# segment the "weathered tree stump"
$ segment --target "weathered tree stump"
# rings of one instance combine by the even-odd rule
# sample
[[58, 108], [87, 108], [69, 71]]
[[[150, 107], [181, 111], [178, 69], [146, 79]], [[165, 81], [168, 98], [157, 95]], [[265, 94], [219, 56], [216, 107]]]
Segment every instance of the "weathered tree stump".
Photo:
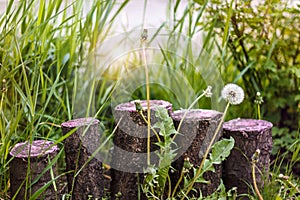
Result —
[[227, 189], [234, 187], [237, 187], [238, 194], [246, 193], [246, 194], [250, 193], [250, 189], [247, 184], [253, 185], [252, 173], [251, 166], [251, 159], [256, 150], [259, 149], [260, 153], [256, 171], [256, 181], [258, 186], [263, 187], [262, 173], [266, 175], [267, 171], [268, 173], [270, 153], [272, 148], [272, 134], [271, 129], [273, 125], [269, 122], [263, 120], [245, 119], [236, 119], [224, 123], [223, 127], [224, 133], [224, 137], [233, 137], [235, 140], [235, 146], [230, 155], [224, 163], [224, 168], [223, 175], [224, 183]]
[[[90, 152], [91, 149], [95, 151], [100, 144], [99, 124], [99, 120], [92, 118], [79, 118], [62, 123], [61, 126], [64, 134], [68, 134], [72, 131], [75, 131], [64, 141], [65, 147], [66, 169], [67, 172], [72, 172], [67, 174], [68, 187], [69, 193], [71, 193], [73, 200], [84, 200], [89, 198], [89, 197], [101, 199], [104, 195], [104, 179], [103, 175], [102, 162], [98, 160], [94, 157], [88, 162], [93, 152]], [[75, 175], [82, 167], [82, 169], [76, 177], [74, 177]]]
[[[36, 180], [38, 177], [49, 164], [49, 160], [50, 161], [57, 155], [59, 148], [50, 141], [42, 140], [37, 140], [32, 142], [32, 145], [28, 142], [18, 143], [10, 152], [10, 156], [14, 158], [12, 160], [10, 163], [10, 184], [11, 197], [15, 197], [15, 199], [27, 199], [42, 187], [46, 184], [52, 180], [49, 168], [38, 180]], [[51, 184], [39, 197], [38, 199], [53, 200], [57, 198], [53, 185]], [[56, 165], [51, 166], [55, 177], [56, 171]], [[26, 178], [28, 182], [26, 189]], [[35, 181], [37, 182], [32, 185], [31, 184]], [[20, 192], [18, 191], [21, 186]]]
[[[190, 163], [195, 167], [199, 166], [202, 160], [202, 158], [213, 136], [222, 117], [222, 113], [212, 110], [196, 109], [188, 111], [183, 121], [179, 131], [180, 134], [176, 136], [175, 141], [179, 147], [178, 155], [181, 155], [172, 165], [176, 171], [171, 174], [172, 188], [176, 184], [180, 176], [183, 166], [185, 159], [189, 159]], [[198, 192], [193, 191], [189, 195], [199, 196], [201, 190], [202, 195], [206, 196], [213, 193], [217, 188], [219, 186], [222, 175], [222, 169], [221, 165], [214, 165], [215, 169], [215, 173], [211, 172], [206, 172], [203, 177], [210, 183], [206, 184], [200, 183], [195, 183], [193, 188]], [[185, 114], [186, 110], [178, 110], [180, 111], [175, 111], [172, 115], [175, 127], [178, 128], [179, 124], [181, 120]], [[223, 131], [219, 129], [219, 132], [215, 141], [219, 140]], [[193, 172], [190, 172], [191, 177]]]
[[[138, 195], [138, 185], [143, 182], [144, 178], [143, 172], [147, 167], [147, 124], [139, 112], [138, 113], [134, 102], [130, 102], [122, 104], [115, 107], [114, 111], [115, 123], [119, 124], [115, 133], [113, 141], [114, 141], [114, 145], [112, 165], [112, 171], [111, 194], [112, 199], [116, 199], [116, 195], [120, 194], [119, 199], [128, 200], [137, 199]], [[157, 122], [157, 118], [155, 116], [155, 107], [159, 106], [168, 109], [169, 113], [173, 109], [171, 104], [165, 101], [159, 100], [151, 100], [150, 103], [151, 108], [150, 113], [151, 125]], [[158, 141], [151, 130], [151, 164], [156, 162], [157, 158], [154, 152], [158, 148], [154, 143]], [[147, 119], [147, 101], [143, 101], [140, 102], [143, 109], [143, 114]], [[141, 199], [147, 199], [145, 195], [141, 194]]]

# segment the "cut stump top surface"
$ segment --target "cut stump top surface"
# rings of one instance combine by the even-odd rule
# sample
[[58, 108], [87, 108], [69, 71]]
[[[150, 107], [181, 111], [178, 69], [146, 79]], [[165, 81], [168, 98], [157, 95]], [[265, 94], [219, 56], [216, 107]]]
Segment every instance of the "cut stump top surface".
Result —
[[10, 151], [10, 155], [14, 157], [21, 158], [26, 158], [31, 157], [31, 158], [35, 157], [42, 156], [50, 154], [59, 150], [60, 149], [56, 146], [58, 145], [52, 145], [55, 144], [51, 141], [41, 140], [35, 140], [37, 141], [33, 141], [31, 145], [29, 141], [16, 144], [14, 148]]
[[[212, 119], [222, 114], [223, 113], [214, 110], [198, 109], [192, 109], [188, 111], [185, 117], [185, 119], [190, 121], [191, 120], [207, 120]], [[185, 114], [187, 110], [185, 109], [181, 109], [183, 110], [178, 110], [173, 112], [172, 115], [173, 120], [180, 121]]]
[[264, 120], [248, 119], [235, 119], [224, 123], [223, 125], [223, 129], [229, 131], [252, 132], [256, 131], [257, 132], [272, 128], [273, 124], [270, 122]]
[[[136, 110], [135, 101], [130, 101], [132, 102], [128, 102], [120, 104], [115, 107], [115, 111], [123, 111], [136, 112]], [[172, 108], [172, 104], [166, 101], [162, 100], [150, 100], [150, 109], [152, 110], [156, 108], [154, 107], [162, 107], [168, 109], [166, 110], [171, 110]], [[147, 100], [141, 100], [139, 101], [143, 109], [146, 110], [147, 108]]]
[[99, 123], [99, 120], [91, 117], [87, 118], [81, 118], [75, 119], [65, 122], [60, 125], [63, 127], [74, 128], [84, 126], [90, 125], [94, 125]]

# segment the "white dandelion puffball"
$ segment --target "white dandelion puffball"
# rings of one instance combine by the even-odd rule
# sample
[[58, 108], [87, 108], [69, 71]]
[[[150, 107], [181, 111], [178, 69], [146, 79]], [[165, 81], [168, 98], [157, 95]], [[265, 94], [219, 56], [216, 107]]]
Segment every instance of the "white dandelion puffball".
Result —
[[223, 99], [224, 99], [230, 103], [230, 104], [235, 105], [242, 103], [242, 102], [244, 98], [244, 93], [243, 89], [239, 86], [235, 84], [230, 83], [230, 84], [225, 85], [225, 86], [222, 90], [221, 94]]

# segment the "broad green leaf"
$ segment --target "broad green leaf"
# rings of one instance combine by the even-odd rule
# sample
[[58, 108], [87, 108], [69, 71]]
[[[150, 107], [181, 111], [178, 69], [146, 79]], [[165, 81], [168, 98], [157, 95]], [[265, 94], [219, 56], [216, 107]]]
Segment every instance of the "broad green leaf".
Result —
[[169, 175], [170, 163], [169, 165], [163, 168], [160, 168], [158, 171], [158, 181], [160, 188], [162, 191], [162, 193], [166, 184], [167, 178]]
[[202, 176], [205, 172], [210, 171], [214, 172], [215, 170], [214, 166], [213, 165], [214, 163], [210, 161], [212, 160], [206, 159], [203, 166], [201, 174]]
[[210, 161], [214, 164], [220, 164], [221, 162], [225, 160], [225, 158], [229, 156], [230, 154], [231, 149], [234, 147], [234, 142], [235, 142], [233, 138], [231, 136], [230, 139], [223, 139], [215, 143], [212, 148], [212, 152], [210, 155]]

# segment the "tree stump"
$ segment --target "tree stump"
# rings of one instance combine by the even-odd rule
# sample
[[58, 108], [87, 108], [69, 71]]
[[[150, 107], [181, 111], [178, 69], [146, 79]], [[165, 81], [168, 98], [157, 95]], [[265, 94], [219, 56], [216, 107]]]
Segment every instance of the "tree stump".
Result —
[[[64, 134], [68, 134], [72, 131], [75, 131], [64, 141], [65, 147], [66, 169], [67, 172], [72, 172], [67, 174], [68, 187], [69, 193], [71, 193], [73, 200], [84, 200], [92, 197], [93, 199], [97, 198], [101, 200], [104, 195], [104, 179], [103, 175], [102, 162], [93, 157], [88, 163], [88, 161], [94, 152], [90, 152], [91, 149], [96, 150], [100, 145], [99, 120], [92, 118], [79, 118], [62, 123], [61, 126]], [[82, 169], [76, 177], [74, 177], [75, 175], [82, 167]]]
[[250, 193], [250, 189], [247, 184], [253, 185], [252, 173], [251, 166], [251, 158], [258, 148], [260, 152], [258, 163], [256, 164], [257, 168], [255, 173], [258, 186], [263, 187], [263, 182], [262, 177], [268, 172], [271, 149], [272, 149], [272, 134], [271, 129], [273, 125], [269, 122], [263, 120], [245, 119], [236, 119], [224, 123], [223, 127], [224, 133], [224, 137], [228, 137], [232, 136], [235, 140], [235, 146], [230, 155], [224, 163], [224, 168], [223, 175], [224, 183], [227, 189], [234, 187], [236, 187], [239, 194], [245, 193], [248, 194]]
[[[42, 187], [46, 184], [52, 180], [49, 168], [38, 180], [36, 180], [38, 177], [49, 164], [50, 161], [58, 154], [59, 148], [50, 141], [42, 140], [36, 140], [31, 143], [25, 142], [16, 144], [14, 148], [10, 152], [10, 156], [14, 158], [12, 160], [10, 163], [10, 184], [11, 197], [15, 197], [15, 199], [27, 199]], [[39, 197], [38, 199], [53, 200], [57, 198], [53, 185], [51, 184]], [[56, 171], [56, 165], [51, 166], [55, 177]], [[26, 178], [28, 182], [26, 187]], [[18, 191], [21, 186], [20, 192]], [[32, 182], [37, 181], [34, 183]]]
[[[112, 199], [116, 199], [116, 195], [121, 196], [117, 199], [128, 200], [137, 199], [139, 192], [138, 188], [140, 183], [142, 183], [144, 179], [144, 171], [147, 167], [147, 124], [139, 112], [138, 113], [134, 102], [129, 102], [127, 103], [121, 104], [115, 107], [114, 112], [115, 122], [118, 126], [113, 139], [114, 144], [112, 166], [112, 171], [111, 194]], [[151, 100], [150, 103], [151, 108], [150, 113], [151, 125], [155, 124], [158, 120], [155, 116], [155, 107], [158, 106], [166, 108], [170, 113], [172, 109], [172, 105], [166, 101], [158, 100]], [[154, 151], [159, 148], [154, 143], [158, 141], [151, 130], [151, 139], [150, 137], [151, 145], [151, 164], [155, 164], [158, 159]], [[140, 102], [143, 110], [143, 114], [147, 119], [147, 101], [144, 100]], [[141, 193], [141, 199], [148, 199]]]
[[[194, 167], [198, 167], [202, 160], [204, 154], [222, 117], [222, 113], [212, 110], [194, 109], [187, 112], [179, 131], [180, 134], [176, 136], [175, 141], [179, 147], [178, 155], [182, 155], [172, 164], [175, 170], [171, 175], [172, 187], [176, 184], [180, 176], [181, 171], [183, 167], [184, 160], [188, 158], [190, 162]], [[222, 169], [221, 165], [214, 165], [215, 169], [215, 173], [211, 172], [206, 172], [203, 177], [210, 183], [206, 184], [200, 183], [195, 183], [193, 188], [198, 192], [192, 191], [189, 196], [199, 196], [201, 191], [202, 195], [206, 196], [213, 193], [217, 189], [220, 184], [220, 180], [222, 176]], [[186, 110], [180, 110], [174, 112], [172, 116], [174, 124], [177, 129], [181, 120], [185, 114]], [[219, 140], [221, 138], [222, 130], [220, 130], [215, 141]], [[191, 177], [193, 172], [190, 172]]]

